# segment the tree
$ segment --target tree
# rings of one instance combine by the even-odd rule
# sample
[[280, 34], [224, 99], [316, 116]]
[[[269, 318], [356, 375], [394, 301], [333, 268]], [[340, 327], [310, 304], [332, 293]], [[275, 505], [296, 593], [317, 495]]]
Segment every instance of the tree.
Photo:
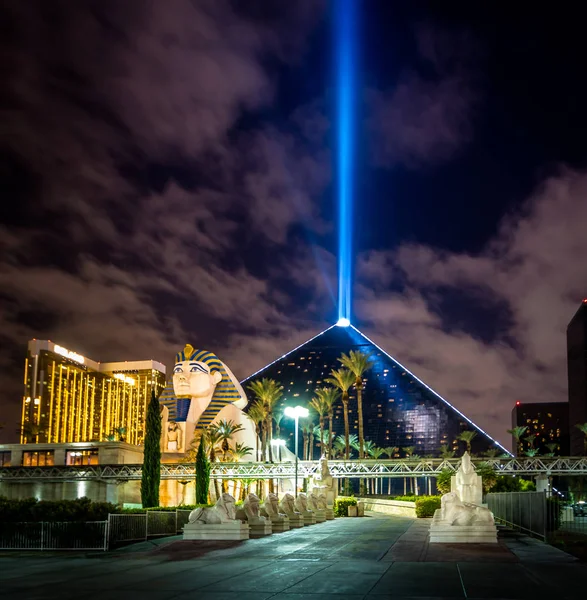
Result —
[[249, 389], [253, 392], [257, 400], [261, 402], [266, 411], [266, 416], [264, 424], [265, 429], [263, 455], [265, 461], [267, 446], [269, 450], [269, 461], [273, 461], [271, 444], [272, 438], [272, 418], [273, 411], [277, 403], [281, 398], [283, 394], [283, 387], [276, 381], [272, 379], [264, 378], [263, 379], [254, 381], [249, 385]]
[[344, 436], [339, 435], [334, 439], [333, 444], [333, 458], [345, 458], [346, 454], [346, 440]]
[[281, 422], [285, 415], [285, 407], [283, 406], [284, 407], [279, 407], [274, 410], [273, 413], [273, 419], [275, 422], [276, 434], [277, 438], [280, 438], [280, 426]]
[[241, 424], [237, 424], [232, 420], [221, 420], [216, 425], [216, 429], [221, 446], [224, 461], [226, 462], [229, 454], [231, 453], [229, 442], [234, 434], [239, 432], [244, 429]]
[[308, 444], [311, 424], [307, 423], [303, 423], [301, 427], [303, 438], [303, 452], [302, 454], [303, 460], [308, 460], [309, 453]]
[[586, 455], [587, 453], [587, 423], [581, 423], [583, 424], [578, 424], [574, 425], [584, 434], [584, 451]]
[[392, 459], [399, 451], [399, 447], [387, 447], [383, 449], [383, 454], [384, 454], [389, 458], [387, 459]]
[[234, 447], [231, 451], [233, 457], [237, 462], [242, 459], [246, 456], [252, 454], [254, 450], [252, 447], [247, 446], [243, 443], [237, 442]]
[[196, 504], [207, 504], [208, 500], [210, 477], [210, 472], [211, 466], [205, 451], [205, 436], [201, 436], [195, 462], [196, 480], [196, 496], [195, 498]]
[[445, 459], [452, 458], [455, 456], [455, 451], [451, 450], [448, 444], [444, 444], [440, 446], [440, 448], [441, 458]]
[[[333, 432], [333, 418], [334, 406], [340, 395], [338, 388], [327, 387], [316, 389], [316, 396], [319, 396], [327, 409], [327, 414], [329, 422], [329, 432]], [[327, 451], [325, 454], [330, 458], [331, 450], [332, 435], [328, 435]]]
[[558, 447], [558, 443], [554, 442], [553, 442], [546, 444], [546, 448], [550, 451], [549, 452], [546, 456], [555, 456], [555, 453]]
[[319, 418], [319, 431], [320, 439], [321, 453], [324, 453], [324, 434], [325, 418], [328, 412], [329, 408], [323, 396], [319, 394], [319, 390], [316, 390], [316, 394], [314, 398], [310, 401], [310, 406], [317, 414]]
[[437, 489], [440, 494], [445, 494], [451, 492], [451, 477], [455, 474], [451, 469], [445, 468], [439, 474], [436, 479], [436, 485]]
[[153, 390], [147, 410], [145, 429], [144, 452], [141, 481], [141, 499], [143, 508], [147, 508], [159, 506], [160, 471], [161, 467], [161, 431], [162, 429], [160, 407], [159, 402]]
[[263, 436], [263, 424], [266, 418], [266, 411], [261, 402], [255, 401], [251, 406], [246, 414], [247, 417], [254, 423], [256, 432], [256, 460], [259, 461], [261, 460], [259, 452], [259, 443]]
[[507, 434], [508, 433], [512, 435], [516, 441], [517, 449], [517, 455], [521, 455], [523, 451], [523, 445], [521, 439], [524, 434], [528, 428], [525, 426], [517, 426], [507, 430]]
[[471, 443], [473, 439], [477, 436], [477, 432], [473, 431], [462, 431], [457, 437], [458, 440], [465, 442], [466, 446], [466, 450], [471, 454]]
[[359, 431], [358, 433], [359, 441], [359, 459], [364, 458], [364, 433], [363, 420], [362, 401], [363, 379], [364, 373], [372, 367], [374, 363], [365, 353], [351, 350], [348, 356], [344, 354], [338, 359], [340, 363], [354, 374], [355, 378], [355, 388], [357, 392], [357, 403]]
[[349, 428], [349, 390], [355, 382], [355, 376], [350, 370], [342, 368], [340, 369], [331, 371], [331, 377], [327, 378], [325, 382], [332, 384], [340, 390], [343, 407], [343, 412], [345, 432], [345, 459], [349, 461], [350, 455], [350, 444], [349, 437], [350, 433]]

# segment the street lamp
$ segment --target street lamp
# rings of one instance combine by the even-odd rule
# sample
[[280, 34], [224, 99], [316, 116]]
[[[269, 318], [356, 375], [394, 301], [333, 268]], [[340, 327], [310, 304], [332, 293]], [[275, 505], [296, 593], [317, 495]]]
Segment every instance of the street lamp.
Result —
[[285, 446], [286, 444], [285, 440], [276, 438], [271, 440], [271, 445], [275, 447], [277, 449], [278, 455], [278, 461], [281, 462], [282, 460], [281, 448]]
[[285, 416], [290, 417], [295, 419], [295, 487], [294, 491], [295, 493], [295, 497], [297, 497], [298, 491], [297, 480], [298, 482], [298, 426], [299, 418], [302, 417], [303, 418], [308, 416], [309, 412], [307, 408], [300, 406], [294, 407], [286, 407], [284, 412]]

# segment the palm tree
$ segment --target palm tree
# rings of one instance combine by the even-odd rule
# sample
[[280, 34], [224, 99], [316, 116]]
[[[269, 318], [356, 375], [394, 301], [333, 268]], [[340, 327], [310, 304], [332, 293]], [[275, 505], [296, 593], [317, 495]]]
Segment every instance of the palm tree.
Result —
[[276, 437], [280, 439], [280, 424], [282, 420], [285, 415], [285, 406], [281, 406], [274, 409], [273, 414], [273, 420], [275, 421]]
[[488, 458], [497, 458], [500, 454], [500, 450], [496, 448], [491, 448], [485, 452], [485, 456]]
[[359, 459], [364, 458], [364, 435], [363, 420], [362, 401], [363, 379], [364, 373], [372, 367], [374, 363], [365, 353], [351, 350], [348, 356], [344, 354], [338, 359], [340, 363], [354, 374], [355, 378], [355, 388], [357, 392], [357, 403], [359, 431], [358, 435], [359, 439]]
[[247, 446], [243, 443], [237, 442], [231, 452], [236, 462], [240, 461], [242, 459], [246, 456], [253, 453], [254, 449], [251, 447]]
[[549, 455], [548, 453], [547, 456], [554, 456], [555, 454], [555, 452], [558, 446], [558, 443], [554, 442], [552, 442], [547, 444], [546, 443], [546, 447], [549, 451]]
[[313, 460], [313, 453], [314, 455], [313, 448], [314, 440], [316, 427], [313, 420], [308, 422], [308, 455], [307, 460]]
[[466, 445], [466, 449], [469, 454], [471, 454], [471, 443], [473, 439], [477, 436], [477, 432], [468, 430], [469, 431], [463, 431], [457, 436], [457, 440], [464, 441]]
[[581, 424], [576, 424], [575, 427], [579, 429], [584, 435], [584, 451], [586, 455], [587, 453], [587, 423], [583, 423]]
[[528, 428], [525, 426], [517, 426], [506, 431], [513, 436], [516, 441], [517, 447], [517, 455], [521, 454], [523, 450], [523, 446], [521, 440], [522, 437]]
[[452, 458], [455, 456], [455, 451], [451, 450], [448, 444], [444, 444], [440, 446], [440, 448], [441, 458], [445, 459]]
[[[263, 437], [263, 424], [266, 419], [266, 411], [262, 403], [256, 400], [251, 406], [246, 414], [247, 417], [254, 423], [256, 432], [256, 460], [259, 461], [261, 460], [259, 453], [259, 442]], [[262, 444], [262, 452], [265, 450]]]
[[346, 443], [345, 448], [345, 459], [349, 460], [350, 456], [349, 427], [349, 413], [348, 409], [349, 405], [349, 390], [355, 382], [355, 376], [350, 370], [342, 368], [340, 369], [331, 371], [331, 377], [326, 378], [326, 382], [332, 384], [340, 390], [343, 407], [343, 411], [345, 432], [345, 439]]
[[387, 448], [383, 448], [383, 454], [384, 454], [389, 458], [387, 459], [392, 459], [399, 451], [399, 447], [385, 447]]
[[314, 398], [310, 401], [310, 406], [317, 414], [319, 418], [319, 431], [320, 439], [321, 453], [324, 453], [324, 434], [325, 418], [329, 410], [329, 407], [327, 403], [322, 394], [319, 394], [320, 390], [316, 390], [316, 394]]
[[303, 452], [302, 454], [303, 460], [308, 460], [308, 444], [310, 431], [310, 427], [314, 427], [308, 423], [304, 423], [301, 428], [303, 437]]
[[[403, 450], [406, 456], [404, 458], [409, 459], [413, 457], [415, 449], [415, 446], [407, 446], [409, 447], [404, 447]], [[413, 480], [414, 479], [410, 478], [410, 490], [413, 494]], [[404, 476], [404, 495], [406, 495], [406, 479]]]
[[[376, 460], [380, 458], [385, 452], [385, 449], [373, 445], [373, 446], [369, 448], [368, 452], [371, 457]], [[372, 482], [372, 487], [374, 484], [374, 493], [377, 494], [378, 490], [378, 479], [374, 479]]]
[[[316, 396], [319, 396], [327, 409], [327, 414], [329, 422], [329, 432], [333, 432], [333, 420], [334, 406], [340, 395], [338, 388], [329, 387], [325, 387], [316, 390]], [[332, 435], [329, 435], [328, 439], [326, 456], [330, 459]]]
[[265, 429], [264, 439], [265, 441], [265, 446], [263, 449], [263, 456], [265, 460], [265, 453], [268, 445], [269, 451], [269, 461], [273, 461], [271, 444], [272, 436], [272, 414], [276, 404], [281, 398], [283, 394], [283, 387], [273, 379], [263, 378], [264, 379], [254, 381], [248, 386], [255, 396], [256, 400], [262, 403], [267, 412], [264, 425]]
[[347, 442], [344, 436], [337, 435], [333, 442], [333, 458], [338, 458], [342, 457], [344, 458], [346, 454], [346, 446]]
[[231, 440], [234, 434], [243, 430], [243, 426], [234, 422], [233, 420], [221, 420], [216, 425], [216, 430], [219, 436], [224, 460], [226, 463], [230, 451], [229, 440]]

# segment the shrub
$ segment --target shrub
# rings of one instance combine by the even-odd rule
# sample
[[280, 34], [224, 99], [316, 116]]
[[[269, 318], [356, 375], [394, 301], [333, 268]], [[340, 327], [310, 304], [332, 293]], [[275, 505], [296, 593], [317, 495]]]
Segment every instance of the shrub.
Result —
[[451, 492], [451, 478], [455, 473], [450, 469], [443, 469], [437, 477], [436, 480], [436, 486], [438, 491], [441, 495]]
[[391, 496], [386, 499], [391, 500], [410, 502], [414, 502], [421, 496], [409, 495], [400, 495], [398, 496]]
[[4, 497], [0, 497], [0, 522], [29, 522], [52, 521], [102, 521], [107, 519], [109, 513], [114, 513], [119, 510], [119, 506], [106, 502], [94, 502], [88, 498], [84, 497], [74, 500], [46, 501], [40, 501], [34, 498], [18, 500], [10, 500]]
[[357, 499], [354, 497], [346, 497], [342, 496], [335, 499], [334, 509], [334, 513], [336, 517], [344, 517], [348, 516], [348, 506], [357, 506]]
[[435, 510], [441, 508], [441, 500], [440, 496], [420, 496], [416, 501], [415, 511], [418, 518], [422, 518], [433, 517]]

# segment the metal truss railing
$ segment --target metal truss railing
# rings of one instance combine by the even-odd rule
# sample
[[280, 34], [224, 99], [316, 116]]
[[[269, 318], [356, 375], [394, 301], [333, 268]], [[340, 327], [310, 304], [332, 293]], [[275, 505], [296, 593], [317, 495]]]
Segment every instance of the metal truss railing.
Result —
[[[332, 460], [328, 463], [332, 477], [369, 478], [394, 478], [435, 476], [445, 469], [456, 471], [461, 459], [451, 459], [381, 460]], [[33, 481], [67, 481], [96, 480], [118, 483], [141, 479], [141, 465], [93, 465], [91, 466], [13, 467], [0, 468], [0, 481], [6, 482]], [[492, 466], [498, 473], [534, 476], [543, 475], [587, 475], [587, 457], [522, 457], [501, 459], [473, 459], [476, 464], [483, 462]], [[294, 477], [294, 462], [268, 463], [244, 463], [212, 463], [211, 476], [220, 479], [288, 479]], [[161, 479], [192, 480], [195, 475], [194, 465], [186, 463], [161, 465]], [[313, 476], [319, 472], [319, 461], [298, 461], [298, 474], [300, 478]]]

